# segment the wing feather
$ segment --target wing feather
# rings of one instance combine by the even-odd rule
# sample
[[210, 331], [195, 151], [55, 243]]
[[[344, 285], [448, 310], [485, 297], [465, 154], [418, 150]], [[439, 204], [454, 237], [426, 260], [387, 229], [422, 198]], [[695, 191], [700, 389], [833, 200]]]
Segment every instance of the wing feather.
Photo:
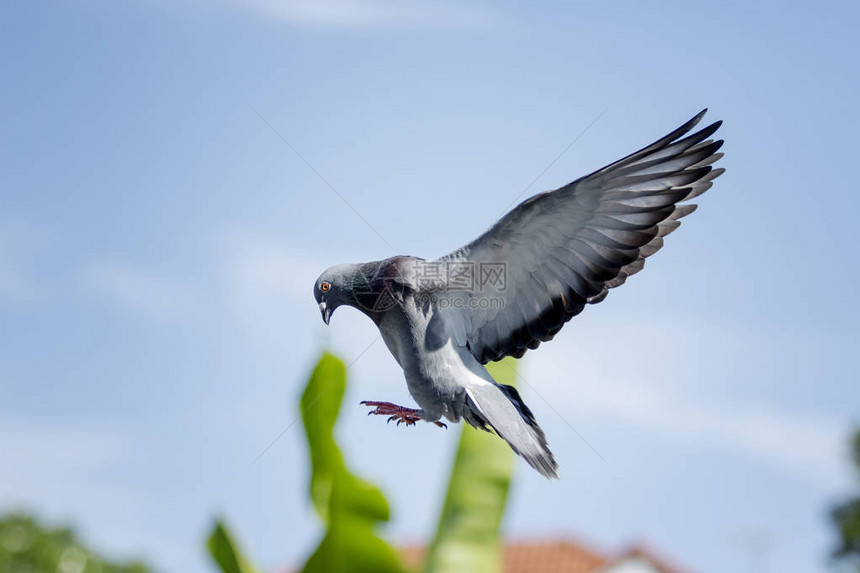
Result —
[[[520, 357], [528, 350], [553, 337], [569, 319], [581, 312], [586, 305], [604, 301], [610, 289], [619, 286], [644, 267], [645, 260], [664, 247], [664, 238], [680, 226], [680, 219], [695, 211], [696, 204], [682, 203], [702, 195], [725, 170], [711, 166], [721, 158], [723, 141], [710, 139], [722, 123], [717, 122], [689, 135], [705, 114], [706, 109], [679, 128], [641, 150], [554, 191], [540, 193], [524, 201], [474, 241], [433, 263], [473, 265], [476, 283], [449, 296], [462, 304], [438, 305], [458, 344], [464, 344], [482, 364], [508, 356]], [[482, 265], [504, 266], [503, 280], [483, 282]]]

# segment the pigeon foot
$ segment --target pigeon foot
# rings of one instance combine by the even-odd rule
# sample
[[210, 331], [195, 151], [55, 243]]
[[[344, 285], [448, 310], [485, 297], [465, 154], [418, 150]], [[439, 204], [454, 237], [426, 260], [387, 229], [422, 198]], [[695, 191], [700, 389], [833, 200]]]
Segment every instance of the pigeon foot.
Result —
[[[370, 415], [389, 415], [388, 422], [396, 419], [398, 427], [402, 423], [408, 426], [414, 426], [416, 422], [423, 419], [421, 415], [421, 410], [403, 407], [389, 402], [367, 401], [362, 401], [361, 404], [376, 408], [367, 413]], [[433, 421], [432, 423], [441, 428], [447, 428], [447, 425], [440, 421]]]

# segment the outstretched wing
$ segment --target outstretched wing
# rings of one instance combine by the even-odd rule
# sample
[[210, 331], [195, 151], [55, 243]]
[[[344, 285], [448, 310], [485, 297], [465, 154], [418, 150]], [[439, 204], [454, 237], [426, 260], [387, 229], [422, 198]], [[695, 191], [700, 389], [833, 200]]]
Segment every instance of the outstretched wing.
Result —
[[435, 303], [457, 343], [465, 345], [482, 364], [511, 355], [517, 357], [551, 338], [588, 304], [601, 302], [609, 290], [624, 283], [628, 277], [642, 269], [645, 259], [663, 247], [663, 238], [679, 226], [679, 219], [695, 211], [696, 204], [683, 203], [705, 192], [724, 170], [710, 167], [724, 154], [717, 152], [724, 141], [709, 140], [722, 122], [718, 122], [685, 137], [706, 113], [706, 109], [678, 129], [645, 148], [557, 190], [541, 193], [518, 205], [476, 240], [437, 261], [446, 270], [446, 296]]

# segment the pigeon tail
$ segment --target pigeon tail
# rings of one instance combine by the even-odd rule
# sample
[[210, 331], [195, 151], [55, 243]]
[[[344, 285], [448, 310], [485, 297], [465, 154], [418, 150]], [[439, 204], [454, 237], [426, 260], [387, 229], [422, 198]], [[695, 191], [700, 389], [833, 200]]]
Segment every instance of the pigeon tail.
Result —
[[535, 420], [534, 415], [521, 399], [517, 390], [511, 386], [484, 382], [467, 387], [466, 391], [469, 398], [468, 403], [472, 415], [465, 415], [464, 419], [475, 427], [489, 431], [489, 427], [508, 443], [515, 453], [521, 456], [536, 470], [549, 479], [559, 479], [557, 463], [548, 447], [544, 433]]

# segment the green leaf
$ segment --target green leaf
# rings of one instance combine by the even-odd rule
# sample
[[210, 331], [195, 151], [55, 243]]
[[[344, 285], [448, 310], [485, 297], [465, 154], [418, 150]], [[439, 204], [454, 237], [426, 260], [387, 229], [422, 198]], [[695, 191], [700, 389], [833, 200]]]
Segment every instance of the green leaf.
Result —
[[315, 368], [301, 398], [302, 417], [308, 442], [312, 467], [310, 493], [314, 506], [326, 525], [325, 535], [302, 569], [303, 573], [402, 573], [403, 569], [395, 550], [375, 534], [374, 530], [378, 523], [388, 521], [390, 512], [386, 499], [377, 487], [349, 472], [334, 436], [334, 428], [346, 386], [346, 368], [342, 362], [330, 354], [324, 354]]
[[[860, 572], [860, 496], [856, 495], [852, 498], [846, 500], [832, 509], [831, 514], [832, 523], [836, 529], [838, 543], [833, 552], [833, 557], [843, 562], [847, 571], [853, 566], [855, 571]], [[851, 444], [852, 455], [858, 470], [860, 470], [860, 429], [854, 435]]]
[[222, 521], [218, 520], [215, 524], [212, 532], [207, 541], [207, 547], [210, 554], [216, 562], [223, 573], [255, 573], [254, 569], [245, 558]]
[[[506, 443], [496, 435], [481, 431], [464, 424], [446, 497], [434, 539], [425, 562], [424, 573], [495, 573], [501, 571], [501, 542], [499, 533], [513, 469], [514, 454]], [[516, 361], [508, 358], [501, 362], [489, 364], [488, 369], [498, 383], [514, 386], [516, 379]]]
[[48, 525], [29, 514], [14, 512], [0, 515], [0, 572], [39, 573], [54, 573], [66, 571], [77, 571], [81, 573], [151, 573], [151, 569], [143, 563], [134, 561], [118, 562], [107, 560], [86, 546], [74, 530], [68, 527]]
[[301, 414], [309, 447], [312, 469], [310, 489], [310, 495], [317, 512], [324, 521], [329, 517], [327, 508], [334, 475], [337, 469], [344, 467], [343, 457], [334, 439], [334, 427], [345, 390], [346, 380], [346, 369], [342, 361], [330, 354], [325, 353], [318, 362], [300, 399]]

